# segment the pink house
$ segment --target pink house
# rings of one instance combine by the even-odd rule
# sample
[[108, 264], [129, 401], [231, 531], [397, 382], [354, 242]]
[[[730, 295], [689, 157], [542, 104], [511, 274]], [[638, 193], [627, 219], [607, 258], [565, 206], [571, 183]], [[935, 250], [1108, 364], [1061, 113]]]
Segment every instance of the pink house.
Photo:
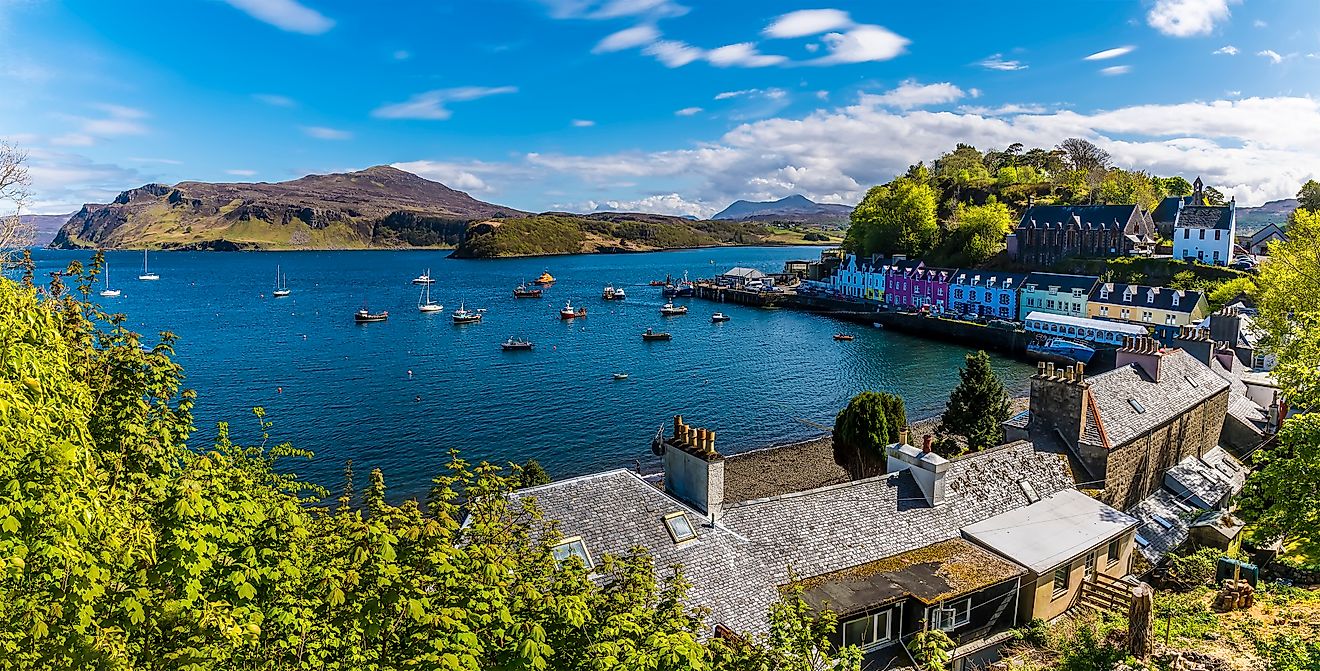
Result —
[[913, 299], [917, 307], [930, 306], [932, 310], [941, 311], [949, 310], [950, 304], [949, 299], [950, 283], [956, 273], [956, 269], [927, 267], [923, 267], [913, 273]]
[[881, 267], [885, 278], [885, 304], [893, 308], [914, 307], [918, 305], [915, 301], [915, 275], [925, 268], [924, 263], [918, 260], [904, 260], [884, 261]]

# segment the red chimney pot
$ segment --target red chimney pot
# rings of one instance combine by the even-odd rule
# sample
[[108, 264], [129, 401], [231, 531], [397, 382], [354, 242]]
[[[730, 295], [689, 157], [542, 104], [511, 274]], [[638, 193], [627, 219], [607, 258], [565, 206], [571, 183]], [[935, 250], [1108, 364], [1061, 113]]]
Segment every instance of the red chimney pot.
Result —
[[922, 449], [923, 453], [930, 453], [932, 450], [932, 434], [925, 434], [923, 437], [923, 444]]

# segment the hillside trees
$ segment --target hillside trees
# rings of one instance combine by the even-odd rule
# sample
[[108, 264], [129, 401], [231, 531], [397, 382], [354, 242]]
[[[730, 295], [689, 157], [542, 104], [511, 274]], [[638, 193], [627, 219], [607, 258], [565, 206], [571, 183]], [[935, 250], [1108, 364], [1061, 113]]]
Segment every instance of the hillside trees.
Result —
[[1105, 204], [1136, 204], [1148, 211], [1153, 210], [1167, 194], [1163, 180], [1141, 171], [1130, 171], [1117, 168], [1107, 170], [1099, 186], [1098, 201]]
[[1304, 209], [1313, 212], [1320, 212], [1320, 183], [1313, 179], [1310, 179], [1301, 187], [1297, 195], [1299, 202], [1299, 209]]
[[873, 187], [853, 211], [844, 244], [847, 249], [864, 257], [875, 253], [919, 256], [929, 251], [934, 244], [939, 230], [936, 215], [936, 192], [932, 186], [908, 177], [900, 177], [885, 185]]
[[977, 265], [983, 263], [1003, 249], [1006, 236], [1010, 233], [1014, 223], [1013, 215], [1006, 205], [992, 197], [983, 205], [958, 205], [955, 214], [955, 229], [952, 235], [956, 241], [956, 248], [962, 250], [966, 263]]

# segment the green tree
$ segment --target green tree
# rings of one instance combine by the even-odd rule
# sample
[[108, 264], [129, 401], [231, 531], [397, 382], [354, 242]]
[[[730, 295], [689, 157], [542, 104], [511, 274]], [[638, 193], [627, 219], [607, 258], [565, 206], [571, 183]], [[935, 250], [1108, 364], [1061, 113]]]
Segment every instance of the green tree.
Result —
[[1222, 193], [1214, 187], [1206, 187], [1204, 190], [1204, 199], [1206, 205], [1215, 206], [1224, 206], [1227, 202]]
[[515, 470], [514, 477], [519, 488], [531, 487], [540, 485], [549, 484], [552, 480], [548, 473], [536, 458], [529, 458], [522, 466]]
[[926, 629], [915, 635], [907, 645], [909, 651], [919, 671], [943, 671], [947, 666], [951, 658], [951, 653], [957, 645], [944, 631], [937, 629]]
[[[991, 367], [988, 354], [983, 351], [966, 354], [965, 365], [959, 372], [960, 382], [951, 393], [938, 428], [939, 433], [944, 436], [959, 436], [965, 441], [967, 451], [978, 451], [1003, 443], [1004, 431], [1001, 424], [1011, 416], [1011, 403], [1009, 395]], [[941, 451], [948, 452], [948, 441], [940, 441]], [[957, 456], [947, 453], [943, 456]]]
[[1297, 195], [1299, 202], [1299, 208], [1315, 212], [1320, 212], [1320, 183], [1312, 178], [1302, 185]]
[[1012, 213], [1006, 205], [998, 202], [992, 195], [984, 205], [976, 206], [959, 205], [955, 212], [956, 233], [968, 264], [979, 265], [1004, 249], [1007, 235], [1011, 232], [1014, 222]]
[[1290, 216], [1287, 240], [1271, 243], [1269, 261], [1262, 265], [1256, 279], [1257, 290], [1254, 295], [1258, 311], [1255, 323], [1264, 333], [1261, 344], [1264, 349], [1276, 355], [1278, 363], [1272, 372], [1295, 407], [1320, 408], [1320, 213], [1299, 209]]
[[1157, 178], [1153, 178], [1147, 173], [1139, 171], [1131, 171], [1116, 168], [1108, 170], [1099, 186], [1098, 199], [1105, 204], [1135, 204], [1148, 211], [1154, 209], [1164, 197], [1165, 193], [1162, 181]]
[[887, 393], [866, 391], [855, 396], [836, 418], [832, 439], [835, 462], [848, 471], [852, 479], [861, 479], [886, 472], [885, 446], [898, 441], [902, 430], [906, 427], [905, 409], [901, 397]]
[[1192, 194], [1193, 190], [1193, 186], [1184, 178], [1180, 176], [1173, 176], [1161, 180], [1164, 191], [1170, 196], [1184, 197]]
[[869, 256], [874, 253], [891, 254], [899, 253], [915, 257], [923, 255], [931, 249], [939, 230], [936, 218], [937, 194], [931, 186], [906, 177], [901, 177], [886, 185], [871, 188], [851, 214], [851, 224], [845, 237], [844, 247], [862, 256]]
[[1278, 445], [1271, 449], [1255, 451], [1252, 456], [1254, 470], [1249, 476], [1239, 502], [1239, 509], [1244, 518], [1255, 527], [1257, 535], [1266, 540], [1289, 540], [1314, 534], [1320, 526], [1320, 498], [1314, 494], [1320, 490], [1320, 413], [1310, 412], [1294, 416], [1283, 423], [1278, 435]]

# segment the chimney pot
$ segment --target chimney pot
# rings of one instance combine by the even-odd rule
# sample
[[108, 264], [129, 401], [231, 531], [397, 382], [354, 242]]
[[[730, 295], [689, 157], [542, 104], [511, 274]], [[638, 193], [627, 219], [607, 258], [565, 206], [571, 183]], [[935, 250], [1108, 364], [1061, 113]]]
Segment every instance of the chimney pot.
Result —
[[1046, 362], [1042, 361], [1038, 361], [1038, 365], [1037, 376], [1044, 377], [1046, 373]]
[[1048, 362], [1046, 366], [1047, 373], [1048, 377], [1053, 378], [1055, 377], [1055, 366], [1053, 362]]
[[1075, 371], [1074, 367], [1070, 365], [1065, 368], [1064, 377], [1069, 382], [1073, 382], [1075, 379]]
[[1076, 365], [1077, 382], [1079, 383], [1083, 382], [1084, 370], [1085, 363], [1078, 362]]
[[933, 436], [930, 434], [923, 434], [923, 444], [922, 449], [923, 453], [930, 453], [932, 450], [932, 442]]

